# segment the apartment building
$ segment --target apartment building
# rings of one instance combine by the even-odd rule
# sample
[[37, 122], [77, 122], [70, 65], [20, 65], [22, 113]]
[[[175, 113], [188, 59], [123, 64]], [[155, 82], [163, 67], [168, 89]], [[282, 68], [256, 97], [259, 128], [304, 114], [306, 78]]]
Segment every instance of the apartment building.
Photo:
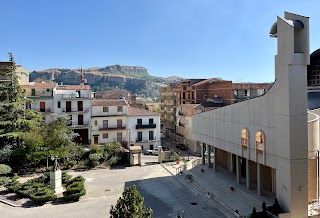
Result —
[[129, 107], [128, 110], [127, 124], [128, 134], [129, 140], [131, 145], [141, 146], [143, 152], [147, 150], [155, 148], [161, 145], [160, 128], [160, 113], [151, 112], [146, 110], [133, 107]]
[[125, 100], [121, 99], [96, 99], [92, 101], [92, 131], [91, 133], [93, 141], [92, 144], [103, 144], [111, 142], [120, 142], [124, 147], [128, 148], [128, 132], [126, 127], [127, 121], [128, 110], [128, 106]]
[[245, 100], [261, 96], [266, 92], [267, 92], [272, 85], [272, 83], [234, 83], [232, 84], [233, 94], [233, 102], [236, 103]]
[[70, 118], [70, 126], [74, 132], [80, 134], [76, 139], [75, 137], [75, 142], [80, 144], [87, 145], [91, 144], [90, 125], [91, 127], [91, 101], [92, 97], [90, 85], [79, 84], [81, 85], [58, 85], [55, 89], [53, 93], [54, 97], [53, 108], [53, 113], [59, 114], [66, 113]]
[[196, 141], [193, 139], [192, 130], [192, 116], [196, 114], [201, 113], [205, 111], [205, 107], [203, 105], [199, 104], [183, 104], [177, 106], [177, 110], [176, 115], [177, 119], [176, 126], [176, 135], [175, 137], [176, 141], [183, 143], [188, 146], [189, 150], [196, 154], [200, 154], [200, 150], [199, 146], [196, 145]]

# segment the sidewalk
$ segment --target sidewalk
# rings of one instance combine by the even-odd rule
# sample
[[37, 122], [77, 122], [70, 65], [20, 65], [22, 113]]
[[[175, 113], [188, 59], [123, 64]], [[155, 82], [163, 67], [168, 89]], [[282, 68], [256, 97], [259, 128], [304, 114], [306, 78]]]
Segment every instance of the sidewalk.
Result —
[[[264, 202], [268, 205], [273, 204], [274, 198], [276, 196], [258, 196], [255, 190], [247, 190], [244, 184], [237, 184], [236, 181], [235, 176], [229, 171], [219, 167], [217, 172], [210, 168], [205, 165], [199, 165], [189, 170], [185, 170], [182, 174], [176, 174], [176, 170], [179, 166], [172, 166], [163, 164], [163, 166], [177, 178], [181, 182], [191, 190], [206, 199], [211, 206], [215, 207], [223, 213], [228, 217], [232, 216], [235, 217], [234, 212], [236, 210], [238, 210], [240, 214], [247, 216], [252, 212], [253, 207], [255, 207], [257, 211], [261, 210], [262, 203]], [[193, 182], [189, 183], [185, 177], [188, 174], [192, 175]], [[233, 191], [230, 189], [231, 185], [234, 189]], [[204, 171], [203, 173], [201, 170], [202, 168]]]

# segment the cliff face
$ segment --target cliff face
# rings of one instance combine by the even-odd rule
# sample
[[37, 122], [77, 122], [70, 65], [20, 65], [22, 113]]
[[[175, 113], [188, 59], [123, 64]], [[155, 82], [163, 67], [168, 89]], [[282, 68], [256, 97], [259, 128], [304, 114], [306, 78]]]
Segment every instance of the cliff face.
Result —
[[[113, 65], [108, 67], [98, 68], [98, 67], [83, 69], [84, 75], [87, 80], [87, 84], [91, 85], [92, 89], [95, 91], [112, 89], [116, 88], [123, 89], [130, 91], [135, 94], [144, 94], [149, 97], [154, 97], [159, 96], [159, 86], [154, 82], [165, 82], [162, 78], [150, 76], [146, 68], [142, 67], [130, 66]], [[50, 81], [53, 74], [54, 78], [54, 81], [60, 84], [63, 82], [63, 84], [79, 84], [80, 80], [79, 78], [80, 70], [78, 69], [70, 70], [72, 69], [58, 69], [49, 69], [37, 71], [30, 72], [30, 81]]]

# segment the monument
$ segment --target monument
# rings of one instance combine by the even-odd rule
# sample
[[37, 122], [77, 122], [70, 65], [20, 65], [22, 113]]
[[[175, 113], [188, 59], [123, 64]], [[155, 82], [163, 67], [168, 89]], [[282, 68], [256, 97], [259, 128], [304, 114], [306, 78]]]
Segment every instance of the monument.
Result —
[[50, 170], [50, 189], [54, 190], [56, 194], [62, 193], [63, 192], [62, 181], [62, 175], [58, 161], [58, 157], [54, 157], [52, 158], [54, 161], [54, 168], [51, 172]]

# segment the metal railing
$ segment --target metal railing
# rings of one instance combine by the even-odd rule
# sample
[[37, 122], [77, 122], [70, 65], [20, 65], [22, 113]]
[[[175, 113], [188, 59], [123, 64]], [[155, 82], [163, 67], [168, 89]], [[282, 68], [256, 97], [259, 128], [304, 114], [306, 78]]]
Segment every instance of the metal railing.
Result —
[[136, 129], [141, 129], [152, 128], [156, 128], [156, 124], [137, 124], [136, 127]]
[[85, 112], [85, 113], [89, 112], [89, 108], [82, 108], [82, 110], [78, 108], [62, 108], [62, 111], [65, 112]]
[[37, 109], [38, 112], [52, 112], [51, 108], [45, 108], [43, 109]]
[[118, 137], [120, 138], [113, 138], [113, 141], [116, 142], [126, 142], [126, 140], [127, 142], [126, 137], [120, 137], [122, 138]]
[[81, 122], [70, 122], [70, 124], [68, 125], [73, 126], [88, 126], [89, 125], [89, 121], [85, 121]]
[[136, 142], [152, 142], [156, 141], [156, 137], [154, 137], [150, 139], [149, 137], [148, 139], [144, 138], [140, 139], [136, 138]]
[[90, 98], [90, 95], [86, 94], [82, 94], [80, 95], [76, 93], [71, 93], [69, 94], [63, 94], [62, 97], [64, 99], [75, 99], [79, 98], [88, 99]]
[[99, 130], [113, 130], [122, 129], [126, 129], [126, 125], [100, 125], [99, 128]]

